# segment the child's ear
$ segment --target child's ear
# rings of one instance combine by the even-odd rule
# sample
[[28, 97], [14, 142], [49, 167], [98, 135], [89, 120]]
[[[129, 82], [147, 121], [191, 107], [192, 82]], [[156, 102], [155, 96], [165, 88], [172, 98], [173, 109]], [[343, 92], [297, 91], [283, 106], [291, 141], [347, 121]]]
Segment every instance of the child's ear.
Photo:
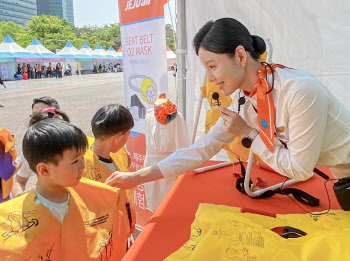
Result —
[[115, 135], [114, 138], [115, 143], [117, 143], [122, 139], [123, 135], [122, 133], [119, 133]]
[[37, 172], [38, 175], [44, 177], [49, 177], [51, 175], [49, 166], [47, 165], [49, 164], [43, 163], [39, 163], [36, 168]]

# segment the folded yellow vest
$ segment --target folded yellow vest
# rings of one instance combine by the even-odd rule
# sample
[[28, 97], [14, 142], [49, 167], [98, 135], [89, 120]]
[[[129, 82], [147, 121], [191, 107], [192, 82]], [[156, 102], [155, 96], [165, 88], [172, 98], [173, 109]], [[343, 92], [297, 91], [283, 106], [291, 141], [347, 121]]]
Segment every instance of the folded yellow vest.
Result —
[[[311, 261], [328, 260], [348, 260], [350, 256], [350, 248], [347, 241], [350, 240], [350, 213], [345, 211], [337, 210], [332, 210], [328, 214], [319, 216], [312, 216], [308, 214], [297, 214], [279, 215], [275, 218], [266, 216], [248, 213], [240, 213], [240, 209], [231, 207], [206, 204], [200, 204], [196, 214], [195, 220], [191, 227], [191, 233], [190, 240], [186, 243], [177, 251], [164, 260], [168, 261], [181, 260], [230, 260], [245, 261], [252, 260], [256, 261], [275, 260], [290, 260], [294, 261], [303, 260]], [[270, 229], [278, 227], [284, 227], [287, 226], [295, 228], [307, 233], [306, 235], [298, 238], [284, 238]]]
[[[83, 176], [89, 179], [98, 181], [99, 182], [104, 182], [112, 174], [111, 170], [99, 161], [99, 157], [92, 151], [90, 149], [86, 151], [84, 156], [85, 162], [85, 168]], [[123, 215], [128, 218], [124, 221], [129, 224], [129, 235], [133, 232], [135, 228], [136, 217], [135, 206], [134, 201], [133, 190], [129, 189], [130, 190], [120, 190], [120, 201], [118, 207], [124, 214]], [[110, 156], [115, 166], [117, 165], [118, 171], [127, 172], [129, 171], [128, 154], [124, 147], [116, 153], [111, 153]], [[93, 141], [90, 136], [89, 143], [92, 147]]]
[[67, 188], [71, 196], [69, 203], [69, 210], [62, 224], [57, 219], [43, 204], [34, 202], [36, 195], [35, 191], [4, 203], [0, 204], [0, 256], [2, 261], [27, 260], [77, 261], [82, 260], [121, 260], [126, 252], [128, 229], [124, 221], [124, 213], [118, 210], [117, 206], [120, 200], [120, 190], [103, 184], [85, 179], [82, 179], [79, 185], [74, 188]]

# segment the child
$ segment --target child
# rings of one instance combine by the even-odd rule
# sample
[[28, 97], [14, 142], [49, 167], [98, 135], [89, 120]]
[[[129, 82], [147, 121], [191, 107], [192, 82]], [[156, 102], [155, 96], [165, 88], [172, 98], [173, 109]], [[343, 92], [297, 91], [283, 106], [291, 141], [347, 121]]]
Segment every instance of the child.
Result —
[[[15, 197], [22, 194], [25, 191], [28, 180], [33, 176], [35, 176], [35, 174], [31, 171], [27, 162], [21, 153], [19, 157], [18, 158], [19, 161], [23, 162], [21, 165], [19, 170], [14, 181], [14, 186], [12, 191], [12, 195]], [[59, 104], [56, 99], [53, 98], [48, 96], [42, 96], [44, 97], [34, 98], [33, 100], [32, 107], [31, 105], [32, 111], [30, 118], [31, 118], [35, 115], [41, 112], [45, 109], [52, 107], [58, 109], [59, 111], [60, 107]]]
[[[90, 138], [90, 149], [88, 149], [84, 156], [85, 160], [85, 166], [84, 177], [104, 183], [103, 182], [115, 171], [129, 172], [130, 159], [126, 150], [124, 147], [131, 129], [134, 125], [134, 122], [132, 116], [128, 110], [121, 105], [115, 104], [110, 104], [100, 108], [93, 117], [91, 123], [93, 133], [96, 139], [94, 140]], [[120, 209], [124, 214], [129, 216], [130, 227], [129, 236], [133, 232], [135, 223], [135, 213], [132, 190], [125, 190], [120, 192], [122, 199], [126, 201], [120, 204]]]
[[23, 142], [23, 153], [28, 162], [30, 167], [37, 175], [37, 185], [34, 191], [4, 203], [0, 204], [0, 232], [2, 236], [0, 244], [0, 252], [1, 260], [32, 260], [30, 259], [75, 261], [82, 260], [121, 260], [126, 250], [127, 234], [126, 217], [117, 207], [120, 201], [120, 190], [112, 188], [104, 184], [87, 180], [80, 181], [85, 166], [83, 156], [88, 144], [85, 134], [78, 128], [68, 123], [55, 117], [38, 122], [27, 130]]

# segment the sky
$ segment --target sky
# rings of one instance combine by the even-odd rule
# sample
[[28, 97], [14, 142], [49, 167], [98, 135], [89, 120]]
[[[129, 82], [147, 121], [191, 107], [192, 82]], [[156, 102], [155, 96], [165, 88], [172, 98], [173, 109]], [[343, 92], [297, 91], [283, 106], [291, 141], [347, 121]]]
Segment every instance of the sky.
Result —
[[[119, 23], [118, 0], [73, 0], [74, 10], [75, 27], [92, 26], [100, 26], [112, 24]], [[166, 4], [164, 9], [165, 17], [165, 24], [171, 24], [171, 21], [168, 7]], [[176, 0], [171, 0], [170, 3], [171, 12], [173, 19], [174, 27], [175, 25], [175, 4]]]

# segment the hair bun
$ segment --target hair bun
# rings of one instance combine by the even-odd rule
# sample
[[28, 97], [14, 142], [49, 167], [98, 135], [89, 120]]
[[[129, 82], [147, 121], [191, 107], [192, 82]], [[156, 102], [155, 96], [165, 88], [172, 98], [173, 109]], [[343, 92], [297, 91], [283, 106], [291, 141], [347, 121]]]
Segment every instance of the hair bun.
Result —
[[266, 45], [264, 40], [260, 37], [256, 35], [252, 35], [251, 38], [252, 36], [252, 43], [253, 47], [259, 54], [259, 55], [263, 54], [266, 50]]

